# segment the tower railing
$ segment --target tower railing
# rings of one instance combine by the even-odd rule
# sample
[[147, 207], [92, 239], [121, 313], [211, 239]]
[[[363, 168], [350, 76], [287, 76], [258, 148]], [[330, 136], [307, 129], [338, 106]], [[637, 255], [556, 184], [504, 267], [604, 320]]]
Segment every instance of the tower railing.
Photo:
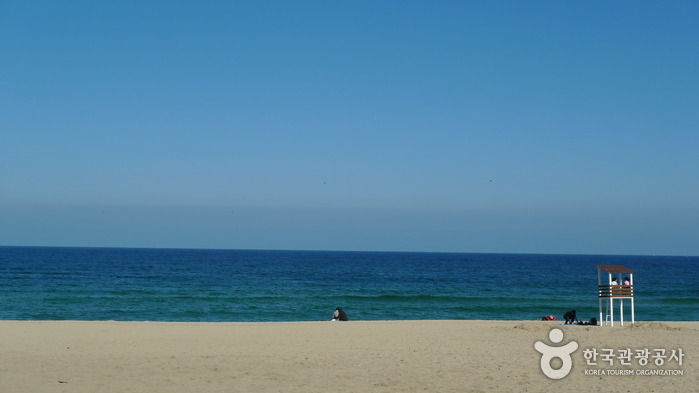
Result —
[[598, 285], [598, 294], [600, 298], [630, 298], [634, 297], [634, 290], [633, 285]]

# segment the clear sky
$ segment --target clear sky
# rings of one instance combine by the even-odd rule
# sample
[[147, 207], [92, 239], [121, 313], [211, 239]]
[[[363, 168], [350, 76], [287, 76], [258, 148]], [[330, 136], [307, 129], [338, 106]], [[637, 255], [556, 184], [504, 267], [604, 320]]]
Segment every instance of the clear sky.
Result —
[[0, 245], [218, 248], [699, 255], [699, 1], [14, 1], [0, 2]]

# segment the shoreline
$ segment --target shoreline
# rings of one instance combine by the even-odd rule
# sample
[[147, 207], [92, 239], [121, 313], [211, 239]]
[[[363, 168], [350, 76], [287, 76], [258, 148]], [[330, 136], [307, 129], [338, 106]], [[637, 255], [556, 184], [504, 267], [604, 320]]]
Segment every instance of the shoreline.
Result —
[[[8, 322], [11, 323], [21, 323], [44, 322], [49, 323], [58, 322], [113, 323], [143, 323], [166, 324], [273, 324], [296, 323], [315, 323], [334, 322], [329, 319], [325, 320], [307, 320], [285, 321], [186, 321], [164, 320], [115, 320], [111, 319], [107, 320], [57, 319], [0, 319], [0, 324]], [[559, 324], [563, 325], [564, 320], [548, 321], [544, 321], [536, 319], [368, 319], [364, 320], [360, 319], [351, 319], [350, 321], [341, 321], [345, 323], [360, 322], [386, 322], [390, 323], [395, 322], [460, 322], [525, 323], [538, 323], [555, 325]], [[699, 320], [636, 320], [635, 324], [659, 323], [668, 324], [699, 324]], [[629, 320], [624, 320], [624, 326], [632, 324]], [[615, 327], [619, 324], [618, 320], [614, 320]], [[572, 324], [567, 326], [584, 326]], [[597, 325], [600, 328], [605, 326]]]
[[[611, 327], [599, 326], [563, 325], [561, 321], [501, 320], [393, 320], [385, 321], [213, 322], [83, 321], [0, 321], [0, 392], [122, 392], [126, 391], [181, 392], [203, 391], [210, 392], [490, 392], [511, 391], [542, 392], [574, 385], [614, 391], [692, 391], [699, 367], [694, 359], [699, 351], [699, 321], [650, 321]], [[552, 328], [559, 328], [565, 335], [560, 345], [575, 341], [579, 347], [571, 354], [572, 370], [562, 380], [550, 379], [542, 372], [539, 353], [533, 348], [537, 341], [553, 345], [548, 335]], [[605, 348], [639, 350], [650, 348], [649, 365], [643, 366], [631, 357], [631, 365], [621, 365], [619, 358], [612, 364], [587, 365], [584, 353], [592, 349], [602, 352]], [[655, 366], [652, 349], [666, 349], [667, 357], [663, 366]], [[679, 348], [682, 352], [682, 364], [669, 358]], [[682, 370], [680, 374], [653, 370]]]

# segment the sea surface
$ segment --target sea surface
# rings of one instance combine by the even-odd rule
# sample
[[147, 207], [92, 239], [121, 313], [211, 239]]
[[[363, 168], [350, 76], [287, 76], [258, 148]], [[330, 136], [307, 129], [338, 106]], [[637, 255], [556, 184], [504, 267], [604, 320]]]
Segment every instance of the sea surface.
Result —
[[[226, 321], [302, 321], [329, 320], [336, 306], [343, 307], [351, 320], [491, 319], [496, 320], [535, 320], [550, 314], [561, 318], [566, 311], [576, 308], [579, 319], [598, 317], [597, 265], [623, 265], [634, 271], [636, 320], [699, 321], [699, 257], [561, 255], [292, 251], [19, 247], [0, 247], [0, 320]], [[630, 318], [629, 301], [625, 306], [626, 321]]]

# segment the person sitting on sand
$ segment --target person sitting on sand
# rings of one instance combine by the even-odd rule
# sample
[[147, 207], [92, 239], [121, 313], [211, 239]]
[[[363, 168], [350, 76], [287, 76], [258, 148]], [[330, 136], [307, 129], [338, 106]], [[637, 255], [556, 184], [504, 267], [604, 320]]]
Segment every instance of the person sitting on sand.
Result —
[[597, 320], [594, 316], [593, 318], [591, 318], [589, 322], [582, 321], [578, 321], [577, 324], [578, 325], [591, 326], [596, 326], [598, 325]]
[[336, 307], [336, 309], [334, 313], [333, 314], [331, 321], [348, 321], [347, 315], [346, 314], [341, 307]]

